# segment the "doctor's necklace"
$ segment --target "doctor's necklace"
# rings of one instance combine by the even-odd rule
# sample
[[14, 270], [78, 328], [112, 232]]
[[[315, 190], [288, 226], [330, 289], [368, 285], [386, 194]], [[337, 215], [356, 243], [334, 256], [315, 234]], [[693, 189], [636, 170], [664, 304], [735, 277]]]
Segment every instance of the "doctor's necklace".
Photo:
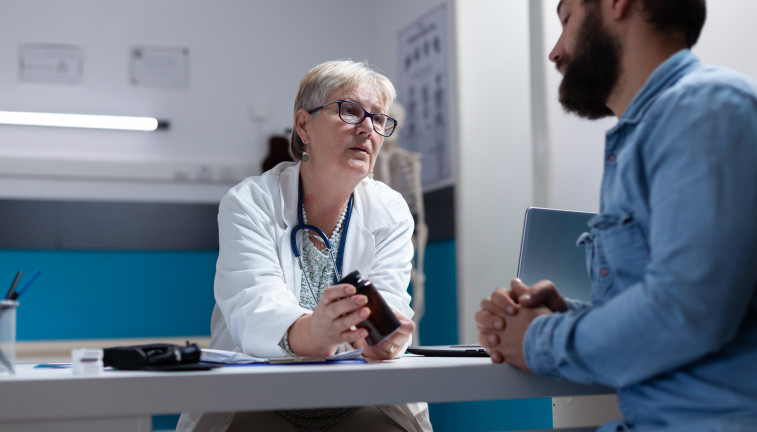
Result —
[[[347, 206], [345, 205], [342, 212], [332, 233], [330, 237], [331, 241], [333, 242], [337, 235], [340, 231], [346, 217], [347, 211]], [[304, 205], [302, 208], [302, 216], [304, 224], [308, 224], [307, 214]]]
[[[303, 276], [304, 281], [312, 295], [313, 299], [317, 298], [314, 288], [304, 264], [302, 254], [297, 244], [297, 236], [298, 230], [301, 234], [302, 243], [302, 247], [309, 243], [317, 253], [322, 256], [323, 251], [317, 251], [311, 236], [311, 232], [317, 236], [317, 240], [322, 241], [325, 246], [325, 251], [333, 266], [333, 284], [337, 283], [341, 278], [341, 273], [344, 255], [345, 244], [354, 201], [354, 196], [350, 195], [344, 214], [344, 220], [340, 216], [340, 221], [334, 231], [335, 238], [340, 240], [333, 245], [331, 241], [322, 230], [315, 226], [305, 223], [305, 213], [303, 203], [302, 183], [300, 181], [298, 193], [298, 209], [297, 213], [298, 223], [292, 230], [290, 238], [291, 246], [294, 257], [298, 263]], [[332, 285], [328, 282], [325, 286]]]
[[[336, 267], [337, 263], [332, 254], [331, 250], [339, 250], [343, 239], [342, 232], [342, 227], [346, 214], [346, 207], [345, 207], [329, 239], [331, 249], [326, 247], [326, 244], [320, 236], [306, 229], [303, 239], [307, 243], [302, 245], [302, 285], [309, 288], [301, 292], [300, 305], [314, 310], [324, 289], [332, 284], [332, 274], [337, 275]], [[304, 225], [308, 224], [306, 211], [303, 206], [302, 218]]]

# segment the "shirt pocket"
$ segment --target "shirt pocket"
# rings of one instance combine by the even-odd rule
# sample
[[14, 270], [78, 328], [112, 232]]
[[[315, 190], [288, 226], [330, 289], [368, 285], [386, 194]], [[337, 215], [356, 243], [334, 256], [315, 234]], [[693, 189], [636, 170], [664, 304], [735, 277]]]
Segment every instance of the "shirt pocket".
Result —
[[592, 218], [589, 222], [591, 243], [587, 243], [587, 265], [589, 269], [592, 282], [592, 299], [595, 304], [601, 304], [614, 294], [643, 279], [646, 267], [649, 260], [649, 248], [641, 227], [639, 223], [634, 217], [633, 211], [617, 214], [600, 214]]

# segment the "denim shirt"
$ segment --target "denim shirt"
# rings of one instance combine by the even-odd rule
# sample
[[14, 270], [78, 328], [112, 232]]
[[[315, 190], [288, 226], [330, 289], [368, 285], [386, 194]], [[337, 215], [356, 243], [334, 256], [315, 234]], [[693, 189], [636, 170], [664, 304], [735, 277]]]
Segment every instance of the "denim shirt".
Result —
[[657, 68], [614, 127], [607, 132], [599, 214], [589, 222], [590, 232], [583, 235], [591, 281], [592, 305], [536, 318], [525, 333], [524, 348], [528, 365], [533, 373], [585, 383], [596, 383], [617, 388], [619, 404], [625, 420], [605, 425], [602, 430], [714, 430], [741, 430], [735, 424], [756, 424], [757, 399], [757, 83], [725, 68], [703, 66], [689, 50], [680, 51]]

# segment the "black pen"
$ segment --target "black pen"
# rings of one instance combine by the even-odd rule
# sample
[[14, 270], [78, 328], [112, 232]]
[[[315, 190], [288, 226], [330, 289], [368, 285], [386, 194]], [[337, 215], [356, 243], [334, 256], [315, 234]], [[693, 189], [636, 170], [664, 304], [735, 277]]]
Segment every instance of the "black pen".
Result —
[[8, 300], [12, 300], [14, 294], [15, 288], [20, 278], [22, 273], [21, 271], [17, 271], [16, 275], [6, 295], [5, 299]]

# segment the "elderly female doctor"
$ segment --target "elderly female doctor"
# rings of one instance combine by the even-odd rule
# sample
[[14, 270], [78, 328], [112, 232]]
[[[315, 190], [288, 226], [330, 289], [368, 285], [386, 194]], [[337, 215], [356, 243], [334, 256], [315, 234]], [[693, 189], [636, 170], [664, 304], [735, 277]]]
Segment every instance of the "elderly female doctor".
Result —
[[[346, 349], [362, 346], [365, 357], [387, 360], [401, 355], [409, 344], [414, 329], [408, 287], [413, 251], [411, 236], [414, 223], [403, 196], [369, 177], [385, 137], [391, 135], [398, 123], [384, 113], [395, 97], [395, 89], [388, 79], [365, 64], [351, 61], [332, 61], [316, 66], [303, 77], [295, 102], [292, 150], [295, 162], [284, 162], [260, 176], [248, 178], [230, 190], [221, 201], [219, 215], [220, 250], [215, 280], [216, 305], [212, 319], [211, 348], [240, 351], [259, 357], [276, 357], [292, 354], [303, 356], [327, 356]], [[425, 402], [387, 406], [228, 414], [182, 415], [178, 430], [223, 430], [231, 419], [230, 430], [304, 430], [418, 431], [431, 429]], [[382, 343], [368, 347], [366, 330], [356, 326], [368, 316], [367, 297], [355, 294], [355, 287], [335, 282], [354, 269], [373, 282], [399, 319], [402, 327]]]

